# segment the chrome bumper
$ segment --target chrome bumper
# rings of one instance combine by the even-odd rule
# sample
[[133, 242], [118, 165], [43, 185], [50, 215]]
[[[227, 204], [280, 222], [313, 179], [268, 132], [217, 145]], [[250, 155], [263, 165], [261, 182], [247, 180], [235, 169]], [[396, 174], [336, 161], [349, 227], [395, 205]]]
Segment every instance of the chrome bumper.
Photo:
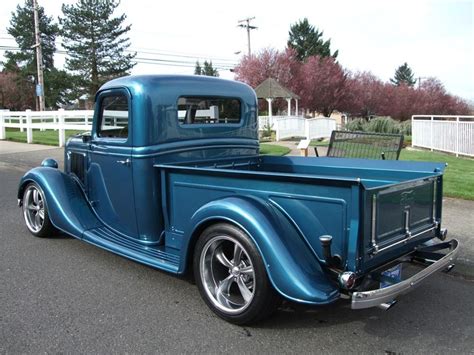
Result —
[[359, 292], [353, 292], [351, 306], [352, 309], [361, 309], [373, 307], [392, 301], [397, 297], [410, 291], [425, 279], [434, 273], [449, 267], [455, 259], [459, 251], [459, 242], [454, 239], [446, 243], [441, 243], [447, 245], [443, 249], [449, 248], [449, 252], [438, 260], [434, 262], [416, 274], [409, 278], [400, 282], [385, 288]]

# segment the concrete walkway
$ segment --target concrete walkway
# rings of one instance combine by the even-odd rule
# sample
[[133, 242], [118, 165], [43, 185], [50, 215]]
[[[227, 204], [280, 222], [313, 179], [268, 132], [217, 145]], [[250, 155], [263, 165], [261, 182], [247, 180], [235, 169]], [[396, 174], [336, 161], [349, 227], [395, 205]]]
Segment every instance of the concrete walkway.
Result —
[[[287, 154], [289, 155], [296, 156], [300, 156], [300, 150], [296, 148], [299, 143], [299, 141], [280, 141], [276, 142], [265, 142], [265, 144], [284, 146], [290, 149], [290, 153]], [[319, 156], [326, 156], [327, 152], [327, 147], [323, 146], [322, 146], [317, 147], [317, 148]], [[308, 156], [309, 156], [315, 157], [315, 150], [313, 146], [308, 147]]]
[[30, 144], [15, 142], [4, 140], [0, 140], [0, 154], [8, 154], [26, 152], [38, 151], [42, 150], [53, 149], [57, 149], [57, 147], [53, 146], [34, 144]]

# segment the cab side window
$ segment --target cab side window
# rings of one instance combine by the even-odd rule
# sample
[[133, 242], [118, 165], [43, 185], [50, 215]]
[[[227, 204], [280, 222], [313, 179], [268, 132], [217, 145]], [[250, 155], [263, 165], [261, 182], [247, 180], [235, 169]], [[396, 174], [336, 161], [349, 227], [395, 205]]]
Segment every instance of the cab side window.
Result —
[[109, 95], [101, 99], [100, 118], [100, 125], [98, 131], [98, 137], [109, 138], [124, 139], [128, 139], [129, 112], [127, 95], [120, 93]]

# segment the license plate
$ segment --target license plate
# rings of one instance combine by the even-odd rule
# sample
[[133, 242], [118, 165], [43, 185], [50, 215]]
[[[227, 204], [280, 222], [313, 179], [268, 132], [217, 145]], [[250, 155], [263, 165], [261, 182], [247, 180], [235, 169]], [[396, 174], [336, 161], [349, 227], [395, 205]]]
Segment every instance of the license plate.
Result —
[[380, 288], [385, 288], [397, 283], [401, 281], [402, 264], [399, 264], [395, 266], [382, 272], [382, 279], [380, 283]]

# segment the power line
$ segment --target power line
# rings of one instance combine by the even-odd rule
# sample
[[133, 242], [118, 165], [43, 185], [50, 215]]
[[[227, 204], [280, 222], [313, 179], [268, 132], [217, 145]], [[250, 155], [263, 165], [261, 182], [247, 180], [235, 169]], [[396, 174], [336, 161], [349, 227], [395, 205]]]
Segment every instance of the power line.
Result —
[[[133, 59], [138, 63], [169, 66], [184, 67], [188, 67], [195, 68], [195, 62], [188, 60], [171, 59], [155, 58], [151, 58], [138, 56]], [[227, 70], [233, 69], [236, 65], [232, 63], [222, 63], [218, 61], [214, 61], [213, 65], [216, 69]], [[0, 50], [20, 51], [19, 47], [0, 45]], [[64, 50], [57, 50], [56, 53], [58, 54], [65, 55], [69, 54]]]

